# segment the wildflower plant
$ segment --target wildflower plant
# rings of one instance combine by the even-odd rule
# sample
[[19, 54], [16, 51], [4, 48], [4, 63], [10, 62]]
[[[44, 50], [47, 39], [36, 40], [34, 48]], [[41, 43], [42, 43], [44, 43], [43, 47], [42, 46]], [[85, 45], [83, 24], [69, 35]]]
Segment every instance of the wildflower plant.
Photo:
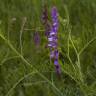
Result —
[[[96, 37], [96, 9], [96, 4], [95, 0], [72, 0], [67, 2], [66, 0], [62, 1], [58, 0], [46, 0], [48, 1], [42, 0], [11, 0], [9, 1], [5, 0], [1, 0], [0, 3], [0, 96], [95, 96], [96, 94]], [[46, 2], [47, 11], [45, 11], [46, 17], [45, 21], [41, 23], [42, 4]], [[60, 74], [61, 78], [59, 80], [56, 72]], [[47, 44], [48, 48], [45, 48], [45, 44]], [[37, 49], [36, 47], [39, 43], [39, 47]], [[54, 70], [54, 65], [55, 67], [56, 70]], [[43, 21], [45, 18], [43, 16]], [[46, 12], [49, 12], [48, 15]]]
[[43, 12], [42, 15], [42, 22], [45, 27], [45, 33], [47, 34], [45, 34], [48, 40], [48, 45], [47, 46], [49, 47], [50, 53], [50, 60], [54, 59], [54, 64], [56, 68], [57, 73], [60, 74], [60, 66], [58, 60], [59, 56], [58, 47], [58, 33], [57, 35], [58, 31], [59, 23], [58, 19], [58, 15], [57, 8], [56, 7], [52, 7], [51, 14], [52, 22], [49, 21], [48, 17], [48, 13], [47, 6], [44, 6]]

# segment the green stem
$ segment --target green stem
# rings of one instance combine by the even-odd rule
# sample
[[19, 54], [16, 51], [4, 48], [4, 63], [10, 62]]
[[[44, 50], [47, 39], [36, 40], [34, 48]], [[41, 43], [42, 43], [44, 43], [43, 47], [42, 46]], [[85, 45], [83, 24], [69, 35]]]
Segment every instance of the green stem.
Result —
[[93, 42], [96, 40], [96, 37], [93, 38], [86, 44], [85, 45], [81, 50], [79, 53], [80, 56], [86, 48]]
[[83, 84], [84, 79], [83, 81], [83, 78], [81, 68], [80, 62], [80, 58], [77, 50], [71, 38], [71, 34], [70, 36], [70, 40], [73, 47], [75, 51], [77, 58], [77, 63], [76, 63], [78, 67], [80, 75], [80, 79]]
[[60, 91], [56, 86], [52, 84], [52, 82], [48, 79], [35, 68], [33, 68], [32, 64], [31, 64], [18, 52], [12, 45], [8, 40], [7, 42], [7, 40], [1, 33], [0, 36], [9, 46], [13, 51], [14, 52], [20, 57], [23, 62], [26, 62], [24, 63], [31, 67], [34, 71], [38, 73], [38, 75], [42, 77], [44, 79], [57, 91], [59, 95], [57, 96], [63, 96], [62, 92], [60, 92]]

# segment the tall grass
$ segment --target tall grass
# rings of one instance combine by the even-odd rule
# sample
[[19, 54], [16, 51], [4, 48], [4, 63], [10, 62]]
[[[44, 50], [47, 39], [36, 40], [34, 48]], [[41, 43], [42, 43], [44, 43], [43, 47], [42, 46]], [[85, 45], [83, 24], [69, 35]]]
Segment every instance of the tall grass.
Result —
[[[45, 0], [0, 0], [0, 96], [95, 96], [96, 94], [96, 38], [96, 0]], [[59, 79], [55, 71], [54, 65], [51, 61], [50, 63], [49, 54], [49, 50], [44, 46], [48, 43], [44, 34], [44, 26], [42, 26], [41, 19], [42, 10], [43, 6], [46, 3], [48, 7], [49, 17], [50, 17], [51, 6], [55, 6], [58, 8], [59, 14], [59, 29], [58, 33], [59, 37], [59, 50], [60, 54], [59, 58], [59, 62], [61, 66], [62, 74], [61, 72], [61, 76]], [[37, 30], [38, 31], [40, 35], [41, 39], [40, 45], [38, 48], [35, 46], [33, 38], [34, 38], [34, 34]]]

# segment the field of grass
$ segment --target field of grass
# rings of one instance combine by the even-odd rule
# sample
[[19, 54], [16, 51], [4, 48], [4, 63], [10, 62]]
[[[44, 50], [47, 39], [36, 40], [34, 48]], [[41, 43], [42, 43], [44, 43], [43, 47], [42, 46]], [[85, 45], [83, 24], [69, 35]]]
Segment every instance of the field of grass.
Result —
[[[0, 96], [96, 96], [96, 0], [0, 0]], [[47, 39], [44, 33], [44, 27], [42, 24], [41, 20], [42, 12], [45, 3], [48, 9], [48, 16], [51, 21], [51, 10], [54, 5], [57, 9], [59, 14], [58, 19], [59, 19], [58, 42], [59, 57], [59, 61], [61, 68], [61, 72], [60, 76], [57, 75], [54, 66], [54, 62], [50, 61], [49, 54], [49, 49], [45, 47], [48, 44]], [[38, 48], [34, 42], [34, 32], [38, 32], [40, 36], [40, 43]]]

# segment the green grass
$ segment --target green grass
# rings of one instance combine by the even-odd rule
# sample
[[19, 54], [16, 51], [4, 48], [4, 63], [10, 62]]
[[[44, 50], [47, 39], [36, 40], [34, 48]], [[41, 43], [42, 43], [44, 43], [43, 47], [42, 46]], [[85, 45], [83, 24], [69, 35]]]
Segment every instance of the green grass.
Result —
[[[0, 0], [0, 96], [96, 96], [96, 40], [96, 0]], [[42, 6], [46, 3], [48, 7], [49, 16], [50, 18], [50, 13], [52, 6], [56, 6], [58, 8], [59, 14], [59, 29], [58, 34], [59, 38], [59, 51], [60, 53], [59, 62], [61, 66], [62, 73], [61, 74], [61, 78], [58, 78], [58, 77], [55, 71], [54, 65], [51, 61], [50, 63], [49, 55], [49, 51], [45, 46], [47, 42], [46, 38], [44, 35], [44, 27], [41, 22]], [[40, 35], [41, 39], [40, 46], [37, 48], [34, 43], [33, 38], [35, 30], [36, 31], [38, 31]]]

